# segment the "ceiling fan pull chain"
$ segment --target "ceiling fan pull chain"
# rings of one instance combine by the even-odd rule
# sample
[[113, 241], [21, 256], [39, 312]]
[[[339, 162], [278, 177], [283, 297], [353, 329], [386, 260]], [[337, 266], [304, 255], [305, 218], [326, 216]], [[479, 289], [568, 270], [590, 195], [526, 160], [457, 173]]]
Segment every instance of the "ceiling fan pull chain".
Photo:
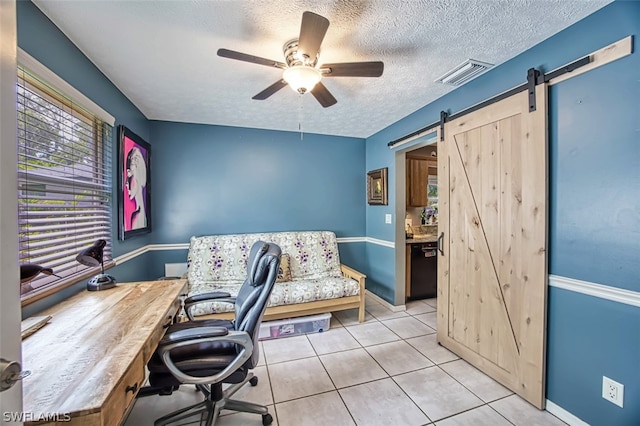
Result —
[[303, 98], [305, 98], [301, 95], [298, 95], [299, 101], [298, 115], [299, 129], [300, 133], [301, 141], [303, 141], [303, 132], [302, 128], [303, 112], [304, 112], [303, 107]]

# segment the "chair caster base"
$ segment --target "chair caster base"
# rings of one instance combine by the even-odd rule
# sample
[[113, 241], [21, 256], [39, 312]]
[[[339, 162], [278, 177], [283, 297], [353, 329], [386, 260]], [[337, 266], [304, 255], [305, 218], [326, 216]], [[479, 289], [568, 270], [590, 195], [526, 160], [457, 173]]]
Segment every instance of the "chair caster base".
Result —
[[271, 425], [273, 421], [273, 417], [269, 413], [262, 415], [262, 422], [263, 426], [267, 426]]
[[259, 377], [256, 376], [252, 377], [249, 381], [250, 385], [252, 386], [256, 386], [258, 383], [258, 378]]
[[140, 398], [148, 396], [157, 395], [170, 395], [180, 387], [178, 386], [167, 387], [163, 387], [143, 386], [140, 390], [136, 396], [136, 398]]

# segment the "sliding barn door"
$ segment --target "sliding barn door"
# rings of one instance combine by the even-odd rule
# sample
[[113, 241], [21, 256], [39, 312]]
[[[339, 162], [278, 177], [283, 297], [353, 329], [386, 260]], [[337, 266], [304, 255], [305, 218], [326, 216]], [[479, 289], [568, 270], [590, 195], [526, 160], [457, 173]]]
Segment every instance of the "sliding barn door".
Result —
[[527, 90], [472, 113], [446, 123], [444, 128], [445, 140], [438, 143], [439, 217], [439, 232], [443, 234], [438, 262], [438, 341], [539, 408], [544, 407], [547, 258], [547, 165], [546, 86], [540, 84], [536, 89], [537, 110], [530, 113]]

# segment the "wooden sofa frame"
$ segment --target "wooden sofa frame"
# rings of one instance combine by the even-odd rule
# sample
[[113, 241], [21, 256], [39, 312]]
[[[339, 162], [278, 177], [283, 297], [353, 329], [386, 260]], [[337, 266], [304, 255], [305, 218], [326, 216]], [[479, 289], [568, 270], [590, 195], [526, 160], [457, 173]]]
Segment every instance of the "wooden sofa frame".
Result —
[[[360, 323], [364, 322], [365, 314], [365, 275], [345, 265], [341, 264], [341, 271], [343, 276], [358, 281], [360, 290], [358, 295], [325, 300], [270, 307], [266, 309], [263, 319], [265, 321], [296, 317], [337, 311], [358, 308], [358, 320]], [[196, 317], [196, 319], [203, 319], [212, 318], [233, 320], [234, 316], [234, 312], [223, 312], [225, 313], [211, 314]]]

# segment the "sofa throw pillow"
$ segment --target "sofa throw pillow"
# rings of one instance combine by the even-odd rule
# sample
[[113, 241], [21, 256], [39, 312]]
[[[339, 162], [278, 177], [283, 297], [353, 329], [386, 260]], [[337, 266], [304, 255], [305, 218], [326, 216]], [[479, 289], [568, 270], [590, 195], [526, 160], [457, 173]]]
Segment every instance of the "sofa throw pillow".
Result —
[[291, 281], [290, 259], [289, 254], [284, 253], [281, 256], [280, 266], [279, 267], [276, 282], [286, 282]]

